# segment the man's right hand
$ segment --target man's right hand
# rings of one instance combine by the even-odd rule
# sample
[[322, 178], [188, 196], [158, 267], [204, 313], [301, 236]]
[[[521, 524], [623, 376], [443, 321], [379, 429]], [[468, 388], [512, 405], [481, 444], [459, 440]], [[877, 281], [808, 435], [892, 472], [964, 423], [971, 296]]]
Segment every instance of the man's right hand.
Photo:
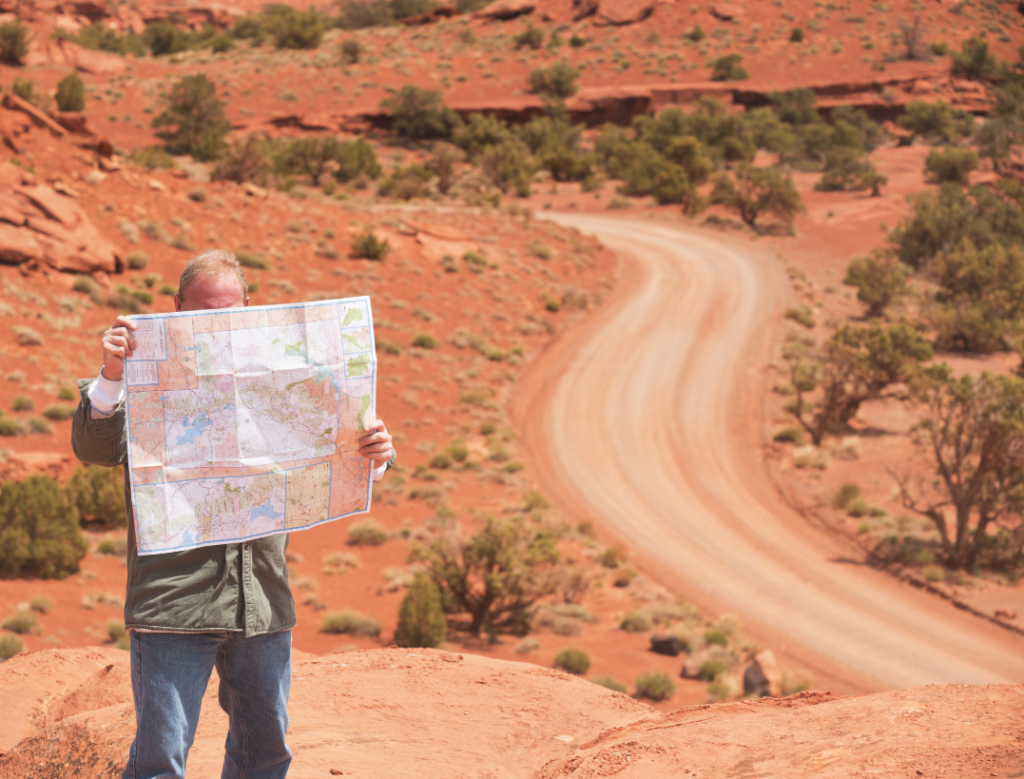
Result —
[[118, 316], [111, 327], [103, 334], [103, 374], [106, 379], [113, 381], [121, 381], [124, 375], [124, 360], [132, 355], [137, 346], [133, 333], [137, 329], [137, 325], [124, 316]]

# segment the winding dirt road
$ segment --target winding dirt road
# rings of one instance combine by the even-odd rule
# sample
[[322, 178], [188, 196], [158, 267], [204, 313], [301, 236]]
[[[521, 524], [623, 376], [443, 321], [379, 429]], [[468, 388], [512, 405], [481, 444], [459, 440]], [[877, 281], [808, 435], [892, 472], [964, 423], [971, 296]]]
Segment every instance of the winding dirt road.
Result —
[[514, 413], [538, 467], [543, 489], [573, 513], [593, 515], [656, 566], [702, 607], [737, 613], [754, 635], [843, 691], [854, 692], [946, 682], [980, 683], [1024, 682], [1024, 640], [857, 562], [841, 541], [814, 527], [780, 500], [763, 465], [763, 397], [788, 285], [781, 263], [745, 240], [643, 221], [579, 215], [550, 215], [553, 220], [595, 235], [622, 258], [624, 275], [614, 296], [579, 329], [560, 339], [533, 364], [514, 402]]

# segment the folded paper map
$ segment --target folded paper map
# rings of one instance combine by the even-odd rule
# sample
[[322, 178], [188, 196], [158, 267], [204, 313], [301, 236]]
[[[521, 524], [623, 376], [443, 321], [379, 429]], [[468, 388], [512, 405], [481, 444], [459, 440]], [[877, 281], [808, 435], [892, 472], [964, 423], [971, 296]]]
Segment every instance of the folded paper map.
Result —
[[131, 492], [139, 554], [150, 554], [239, 541], [303, 529], [371, 509], [371, 461], [358, 455], [358, 442], [365, 424], [375, 418], [376, 359], [369, 297], [309, 303], [135, 316], [137, 349], [126, 362], [128, 444]]

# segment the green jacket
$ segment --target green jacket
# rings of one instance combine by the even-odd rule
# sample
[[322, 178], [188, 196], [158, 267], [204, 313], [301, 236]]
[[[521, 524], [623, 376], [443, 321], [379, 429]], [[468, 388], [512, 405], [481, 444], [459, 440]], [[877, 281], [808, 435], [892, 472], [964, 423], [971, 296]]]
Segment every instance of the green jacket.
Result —
[[76, 456], [83, 462], [107, 467], [124, 466], [125, 500], [128, 522], [128, 571], [124, 615], [125, 627], [152, 631], [193, 632], [238, 631], [250, 636], [287, 630], [297, 624], [294, 603], [289, 585], [285, 553], [288, 542], [288, 534], [273, 535], [246, 542], [204, 547], [178, 552], [138, 556], [127, 466], [127, 435], [124, 403], [108, 418], [92, 418], [88, 396], [92, 380], [79, 380], [80, 399], [73, 421], [72, 444]]

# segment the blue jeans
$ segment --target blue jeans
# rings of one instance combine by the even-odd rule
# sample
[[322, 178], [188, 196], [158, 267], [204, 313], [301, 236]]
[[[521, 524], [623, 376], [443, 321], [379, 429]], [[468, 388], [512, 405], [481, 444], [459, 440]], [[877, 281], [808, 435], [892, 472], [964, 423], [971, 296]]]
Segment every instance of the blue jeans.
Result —
[[245, 638], [243, 633], [229, 632], [184, 634], [131, 631], [131, 676], [138, 729], [121, 779], [184, 779], [188, 753], [194, 740], [202, 702], [214, 665], [220, 677], [219, 703], [230, 718], [221, 779], [285, 779], [292, 757], [285, 741], [288, 724], [287, 705], [291, 680], [291, 631]]

